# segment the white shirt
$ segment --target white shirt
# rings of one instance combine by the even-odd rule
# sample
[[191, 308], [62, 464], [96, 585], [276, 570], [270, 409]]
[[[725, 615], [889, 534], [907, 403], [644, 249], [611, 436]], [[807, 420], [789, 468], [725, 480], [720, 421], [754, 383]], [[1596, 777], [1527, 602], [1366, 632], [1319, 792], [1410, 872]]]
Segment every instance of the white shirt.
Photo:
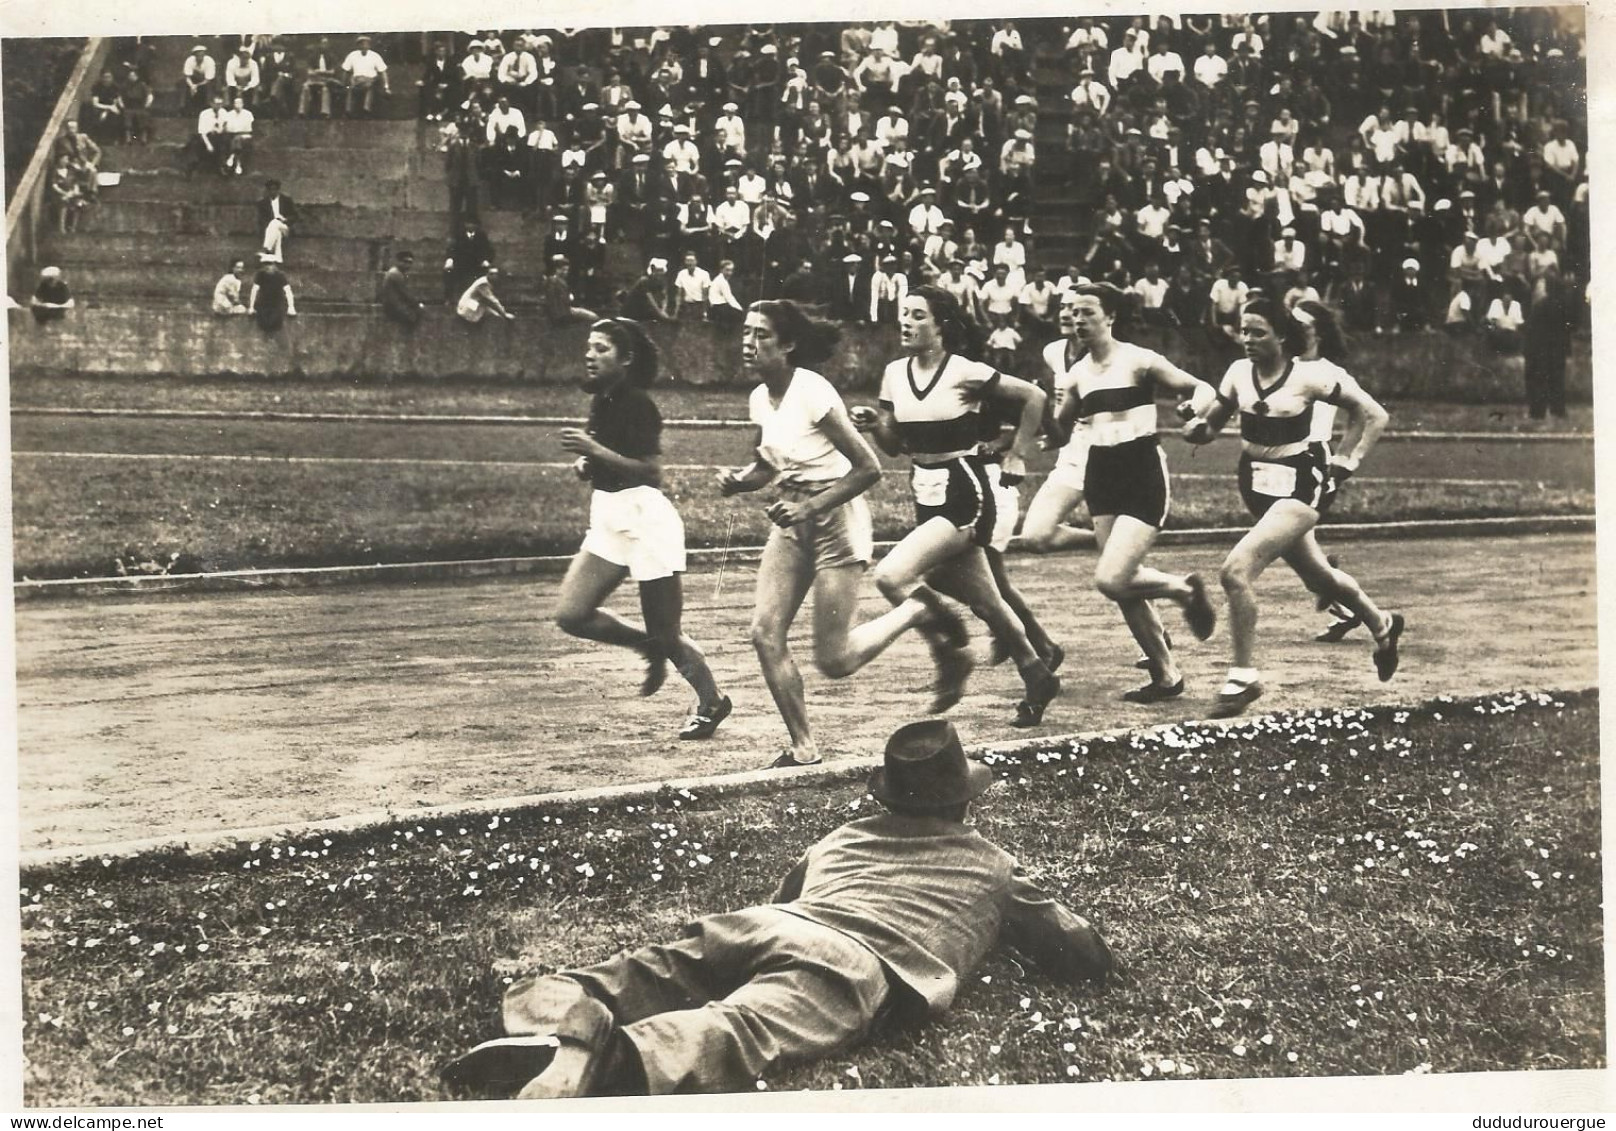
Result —
[[240, 89], [251, 89], [260, 86], [260, 73], [258, 63], [249, 56], [244, 65], [238, 58], [232, 58], [226, 65], [226, 84]]
[[823, 483], [840, 479], [851, 470], [851, 464], [820, 426], [836, 410], [845, 410], [841, 396], [824, 377], [813, 371], [797, 367], [778, 405], [772, 404], [767, 387], [760, 384], [753, 389], [749, 397], [748, 412], [750, 421], [760, 429], [758, 455], [775, 470], [782, 480], [805, 483]]
[[223, 132], [226, 128], [227, 122], [227, 112], [222, 108], [216, 111], [211, 107], [201, 112], [198, 119], [197, 130], [199, 134], [205, 135]]
[[1169, 287], [1168, 281], [1164, 278], [1159, 278], [1153, 281], [1147, 278], [1141, 278], [1136, 280], [1131, 289], [1136, 293], [1140, 295], [1145, 309], [1158, 309], [1163, 306]]
[[489, 143], [493, 143], [502, 136], [507, 128], [515, 127], [520, 135], [526, 133], [525, 120], [521, 110], [514, 106], [502, 111], [497, 105], [489, 114], [486, 123], [486, 133]]
[[461, 63], [462, 76], [469, 81], [478, 82], [489, 79], [492, 75], [494, 66], [494, 61], [492, 57], [485, 53], [468, 55]]
[[1568, 176], [1575, 174], [1579, 161], [1579, 152], [1575, 143], [1569, 139], [1557, 140], [1551, 139], [1542, 146], [1543, 161], [1548, 167]]
[[663, 160], [673, 160], [677, 172], [693, 174], [699, 170], [700, 153], [694, 143], [687, 139], [681, 140], [675, 139], [664, 146], [662, 152]]
[[754, 173], [747, 173], [740, 177], [737, 183], [738, 194], [741, 200], [751, 206], [755, 206], [761, 203], [767, 190], [767, 182], [761, 175]]
[[1507, 305], [1503, 299], [1494, 298], [1491, 303], [1484, 319], [1491, 328], [1502, 330], [1519, 330], [1524, 323], [1524, 317], [1520, 303], [1514, 299], [1509, 299]]
[[222, 315], [234, 313], [236, 308], [241, 305], [241, 294], [242, 280], [233, 273], [226, 273], [217, 283], [213, 295], [211, 308], [213, 313]]
[[674, 285], [685, 304], [705, 303], [712, 280], [711, 275], [698, 265], [694, 268], [682, 268], [674, 278]]
[[737, 115], [725, 115], [718, 118], [715, 123], [715, 128], [723, 132], [724, 143], [727, 148], [743, 152], [745, 147], [745, 122]]
[[1227, 74], [1228, 64], [1224, 58], [1216, 54], [1209, 56], [1204, 54], [1197, 58], [1193, 66], [1194, 78], [1210, 89], [1216, 87]]
[[1164, 234], [1172, 213], [1165, 207], [1148, 204], [1135, 212], [1136, 227], [1140, 235], [1149, 239], [1160, 239]]
[[1159, 82], [1163, 82], [1163, 76], [1170, 71], [1177, 71], [1182, 79], [1185, 69], [1181, 56], [1177, 52], [1169, 51], [1150, 55], [1145, 66], [1149, 74]]
[[1274, 265], [1276, 270], [1301, 271], [1305, 264], [1307, 247], [1300, 240], [1286, 241], [1282, 239], [1274, 243]]
[[1104, 115], [1111, 102], [1111, 94], [1103, 84], [1091, 79], [1076, 86], [1071, 93], [1071, 100], [1076, 107], [1091, 107], [1097, 115]]
[[365, 78], [374, 79], [386, 72], [387, 66], [381, 56], [373, 50], [356, 50], [349, 53], [342, 64], [341, 69], [355, 78]]
[[942, 210], [934, 204], [930, 205], [921, 203], [914, 206], [908, 214], [908, 225], [916, 235], [930, 236], [938, 232], [946, 218]]
[[743, 309], [734, 295], [727, 276], [721, 273], [713, 278], [707, 292], [707, 300], [710, 307], [727, 306], [738, 310]]
[[1143, 57], [1136, 51], [1123, 46], [1116, 49], [1111, 54], [1108, 70], [1109, 83], [1113, 89], [1120, 88], [1121, 83], [1144, 65]]
[[1018, 288], [1012, 285], [1008, 279], [1002, 283], [995, 278], [990, 278], [980, 287], [980, 294], [987, 312], [1005, 314], [1012, 312], [1019, 297]]
[[745, 202], [738, 199], [734, 201], [725, 201], [717, 205], [713, 210], [713, 218], [716, 225], [727, 234], [737, 236], [744, 232], [751, 222], [751, 210]]
[[254, 116], [252, 112], [244, 107], [238, 110], [234, 109], [226, 110], [223, 115], [225, 132], [230, 134], [249, 135], [253, 134]]
[[508, 53], [501, 58], [498, 69], [498, 76], [501, 83], [527, 86], [537, 81], [538, 73], [536, 62], [530, 52], [518, 50]]

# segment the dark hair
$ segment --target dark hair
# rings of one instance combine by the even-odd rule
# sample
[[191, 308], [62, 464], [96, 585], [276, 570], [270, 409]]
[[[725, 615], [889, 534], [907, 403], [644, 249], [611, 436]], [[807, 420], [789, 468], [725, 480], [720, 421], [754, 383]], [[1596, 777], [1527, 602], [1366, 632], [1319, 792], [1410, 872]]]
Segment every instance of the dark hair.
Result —
[[1116, 318], [1122, 313], [1128, 299], [1123, 291], [1114, 284], [1108, 282], [1086, 283], [1073, 288], [1071, 293], [1075, 296], [1095, 298], [1100, 304], [1103, 312], [1109, 317]]
[[813, 315], [806, 306], [791, 300], [779, 299], [758, 301], [750, 304], [749, 311], [760, 314], [768, 319], [778, 339], [791, 345], [786, 355], [793, 365], [806, 368], [817, 368], [832, 357], [841, 337], [840, 324]]
[[932, 317], [938, 323], [943, 348], [947, 351], [974, 360], [979, 360], [981, 344], [978, 328], [967, 316], [955, 296], [933, 284], [924, 284], [911, 290], [907, 297], [925, 300]]
[[1321, 303], [1310, 300], [1304, 300], [1296, 304], [1296, 308], [1311, 318], [1314, 331], [1317, 336], [1320, 357], [1338, 363], [1344, 362], [1351, 351], [1338, 316], [1333, 309]]
[[1293, 318], [1288, 310], [1280, 303], [1266, 297], [1262, 297], [1246, 302], [1240, 312], [1242, 318], [1248, 315], [1264, 318], [1272, 326], [1285, 354], [1293, 357], [1301, 354], [1306, 349], [1306, 337], [1305, 328]]
[[659, 358], [657, 347], [639, 323], [631, 319], [616, 317], [599, 319], [590, 326], [590, 332], [603, 334], [614, 343], [630, 383], [642, 388], [650, 387], [658, 376]]

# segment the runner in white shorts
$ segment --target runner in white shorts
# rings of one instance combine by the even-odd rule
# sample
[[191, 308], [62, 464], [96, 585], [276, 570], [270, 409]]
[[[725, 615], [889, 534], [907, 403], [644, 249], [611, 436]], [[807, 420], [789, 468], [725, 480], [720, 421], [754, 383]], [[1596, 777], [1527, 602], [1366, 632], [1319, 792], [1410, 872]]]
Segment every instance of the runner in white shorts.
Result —
[[[640, 694], [651, 695], [662, 686], [669, 660], [698, 694], [697, 705], [678, 735], [682, 739], [709, 738], [733, 707], [729, 698], [721, 694], [699, 647], [681, 632], [682, 606], [681, 575], [686, 565], [683, 524], [675, 509], [659, 488], [662, 420], [647, 391], [658, 371], [657, 349], [637, 323], [621, 318], [599, 320], [591, 328], [585, 350], [586, 390], [593, 394], [587, 427], [562, 430], [561, 447], [578, 458], [575, 471], [592, 486], [589, 530], [562, 583], [555, 619], [559, 628], [573, 636], [638, 650], [648, 663]], [[638, 583], [645, 628], [637, 628], [600, 606], [627, 577]]]
[[751, 637], [765, 679], [790, 734], [791, 746], [771, 764], [771, 769], [814, 764], [823, 760], [808, 718], [802, 677], [788, 644], [788, 633], [810, 589], [814, 595], [814, 659], [819, 671], [836, 680], [856, 673], [906, 631], [929, 621], [933, 606], [920, 599], [906, 599], [886, 613], [854, 628], [860, 581], [873, 555], [872, 523], [863, 494], [881, 479], [878, 457], [851, 423], [839, 392], [813, 368], [829, 360], [839, 340], [840, 327], [811, 316], [794, 301], [763, 301], [751, 304], [742, 329], [742, 366], [759, 382], [749, 397], [749, 418], [756, 427], [753, 461], [745, 467], [719, 472], [719, 490], [727, 496], [772, 486], [779, 495], [765, 511], [772, 524], [758, 569]]

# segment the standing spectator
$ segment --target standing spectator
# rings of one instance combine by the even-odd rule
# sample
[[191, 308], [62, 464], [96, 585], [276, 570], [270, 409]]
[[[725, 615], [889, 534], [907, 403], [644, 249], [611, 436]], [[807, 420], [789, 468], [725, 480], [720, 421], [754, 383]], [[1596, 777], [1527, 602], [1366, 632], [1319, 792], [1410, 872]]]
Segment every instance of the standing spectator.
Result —
[[279, 264], [261, 255], [259, 268], [254, 277], [247, 305], [247, 315], [254, 317], [260, 329], [267, 333], [279, 329], [287, 317], [296, 317], [295, 299], [290, 283]]
[[354, 116], [356, 96], [360, 97], [362, 110], [366, 116], [373, 114], [375, 88], [379, 84], [383, 94], [391, 95], [386, 64], [381, 55], [371, 49], [369, 36], [361, 34], [358, 38], [356, 48], [348, 54], [341, 64], [341, 70], [347, 81], [346, 113], [350, 117]]
[[1046, 270], [1041, 267], [1033, 267], [1028, 271], [1029, 278], [1018, 295], [1019, 320], [1027, 335], [1041, 345], [1044, 339], [1056, 334], [1056, 319], [1060, 295], [1053, 283], [1048, 280]]
[[1171, 325], [1171, 318], [1166, 303], [1170, 290], [1170, 284], [1161, 274], [1160, 265], [1152, 259], [1146, 267], [1144, 276], [1134, 282], [1132, 289], [1139, 299], [1142, 321], [1147, 326], [1164, 327]]
[[281, 191], [281, 183], [275, 179], [270, 179], [266, 181], [264, 196], [257, 202], [257, 223], [262, 236], [261, 258], [267, 256], [269, 262], [284, 263], [284, 243], [297, 219], [296, 206], [291, 196]]
[[310, 57], [309, 65], [300, 90], [297, 113], [300, 118], [308, 115], [313, 95], [319, 95], [320, 118], [331, 118], [332, 90], [340, 84], [339, 68], [340, 62], [333, 50], [328, 37], [321, 37], [317, 47]]
[[908, 291], [908, 278], [899, 270], [897, 257], [889, 254], [884, 256], [870, 279], [870, 307], [868, 313], [870, 323], [892, 325], [897, 323], [899, 311]]
[[206, 108], [214, 97], [217, 74], [217, 66], [204, 45], [198, 44], [192, 48], [182, 67], [182, 89], [186, 98], [185, 105], [188, 110], [195, 111]]
[[1010, 280], [1010, 264], [996, 260], [991, 277], [979, 289], [982, 313], [991, 325], [1009, 324], [1016, 316], [1021, 289]]
[[241, 292], [245, 276], [246, 265], [245, 260], [237, 259], [231, 262], [229, 270], [219, 279], [214, 289], [211, 302], [212, 315], [225, 317], [246, 314], [247, 308], [243, 301]]
[[30, 308], [36, 323], [43, 324], [64, 319], [67, 311], [74, 308], [75, 302], [60, 267], [48, 266], [41, 270], [38, 282], [30, 301]]
[[674, 279], [672, 298], [673, 306], [672, 313], [674, 320], [683, 321], [699, 320], [706, 316], [708, 293], [712, 282], [711, 274], [699, 266], [695, 252], [685, 252], [681, 269]]
[[1546, 412], [1562, 419], [1565, 415], [1565, 368], [1571, 340], [1572, 315], [1566, 289], [1556, 268], [1551, 268], [1535, 288], [1530, 311], [1525, 322], [1524, 345], [1524, 372], [1529, 413], [1532, 419], [1543, 419]]
[[466, 216], [462, 221], [460, 230], [451, 239], [445, 261], [445, 300], [452, 301], [462, 294], [473, 279], [477, 277], [485, 265], [495, 261], [493, 245], [474, 217]]
[[745, 310], [733, 292], [732, 281], [735, 271], [735, 263], [731, 258], [720, 261], [718, 275], [713, 278], [707, 292], [707, 317], [710, 322], [727, 327], [737, 326], [744, 320]]
[[1009, 372], [1016, 368], [1016, 352], [1022, 341], [1022, 336], [1007, 318], [1000, 315], [994, 317], [992, 327], [986, 339], [987, 355], [986, 359], [989, 365], [1003, 372]]
[[380, 290], [380, 298], [384, 315], [390, 320], [408, 329], [413, 329], [421, 322], [423, 315], [423, 304], [413, 297], [409, 284], [409, 273], [413, 268], [414, 254], [405, 250], [399, 252], [383, 278]]
[[471, 122], [462, 115], [463, 126], [444, 145], [445, 174], [447, 185], [451, 225], [457, 225], [463, 220], [475, 220], [478, 215], [478, 194], [480, 185], [478, 173], [479, 152], [471, 131]]
[[505, 308], [492, 287], [499, 277], [499, 269], [493, 265], [485, 262], [479, 265], [474, 278], [459, 297], [456, 306], [457, 317], [472, 325], [480, 325], [489, 312], [508, 321], [514, 321], [516, 316]]
[[243, 44], [225, 65], [225, 97], [231, 106], [240, 97], [249, 108], [257, 103], [261, 95], [261, 73], [259, 64], [254, 58], [250, 47]]
[[1240, 311], [1249, 297], [1249, 288], [1241, 278], [1241, 270], [1238, 264], [1232, 262], [1227, 264], [1214, 280], [1208, 293], [1207, 322], [1212, 342], [1222, 355], [1229, 356], [1240, 350]]

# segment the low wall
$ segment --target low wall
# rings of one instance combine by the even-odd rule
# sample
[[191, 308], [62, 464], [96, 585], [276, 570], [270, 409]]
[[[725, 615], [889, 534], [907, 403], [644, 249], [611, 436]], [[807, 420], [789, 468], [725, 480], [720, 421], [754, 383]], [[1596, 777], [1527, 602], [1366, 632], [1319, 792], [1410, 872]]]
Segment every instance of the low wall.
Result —
[[[194, 311], [81, 308], [59, 322], [38, 326], [24, 313], [12, 314], [11, 366], [15, 372], [114, 375], [242, 376], [275, 379], [420, 379], [563, 383], [579, 376], [586, 326], [551, 328], [531, 313], [513, 323], [492, 320], [472, 328], [441, 308], [429, 309], [421, 327], [407, 333], [374, 312], [304, 314], [268, 335], [247, 318], [222, 319]], [[1478, 340], [1458, 340], [1437, 332], [1356, 340], [1350, 368], [1371, 391], [1386, 398], [1515, 403], [1522, 398], [1520, 360], [1500, 358]], [[739, 382], [739, 334], [698, 323], [652, 327], [668, 378], [697, 386]], [[839, 387], [872, 390], [883, 365], [899, 353], [895, 326], [849, 326], [837, 354], [823, 370]], [[1196, 375], [1215, 380], [1225, 367], [1202, 333], [1138, 330], [1132, 339], [1162, 352]], [[1591, 365], [1587, 338], [1576, 338], [1568, 368], [1569, 396], [1578, 402], [1591, 399]], [[1027, 349], [1018, 360], [1018, 372], [1033, 377], [1044, 375], [1035, 350]]]

